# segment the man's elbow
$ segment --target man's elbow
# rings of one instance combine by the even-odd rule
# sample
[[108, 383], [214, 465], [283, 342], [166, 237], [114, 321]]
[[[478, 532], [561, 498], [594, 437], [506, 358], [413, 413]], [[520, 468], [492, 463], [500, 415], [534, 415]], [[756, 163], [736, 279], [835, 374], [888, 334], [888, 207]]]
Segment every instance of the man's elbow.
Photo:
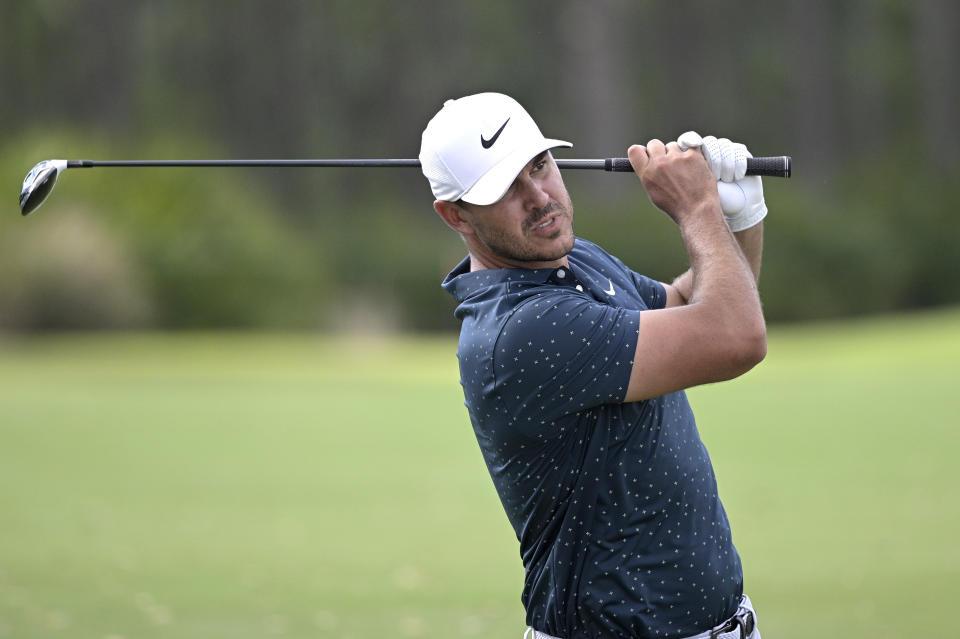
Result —
[[735, 341], [735, 346], [732, 350], [731, 359], [734, 363], [732, 377], [736, 377], [745, 373], [752, 369], [764, 359], [767, 353], [766, 324], [761, 320], [754, 325], [743, 330]]

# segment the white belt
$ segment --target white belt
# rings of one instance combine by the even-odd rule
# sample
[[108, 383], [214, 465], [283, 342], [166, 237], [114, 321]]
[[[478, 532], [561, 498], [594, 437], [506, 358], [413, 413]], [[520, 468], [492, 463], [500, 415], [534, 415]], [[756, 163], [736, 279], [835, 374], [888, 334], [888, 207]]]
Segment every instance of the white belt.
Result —
[[[737, 612], [729, 619], [711, 629], [684, 639], [761, 639], [756, 620], [756, 615], [751, 601], [747, 595], [743, 595]], [[524, 635], [524, 639], [561, 639], [529, 627]]]

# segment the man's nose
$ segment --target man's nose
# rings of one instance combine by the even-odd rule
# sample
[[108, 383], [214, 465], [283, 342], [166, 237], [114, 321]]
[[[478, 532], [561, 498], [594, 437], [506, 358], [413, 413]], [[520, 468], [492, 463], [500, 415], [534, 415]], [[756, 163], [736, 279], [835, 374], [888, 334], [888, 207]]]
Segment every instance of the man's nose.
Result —
[[543, 208], [550, 200], [550, 196], [543, 187], [541, 183], [525, 175], [521, 180], [520, 184], [525, 205], [532, 208]]

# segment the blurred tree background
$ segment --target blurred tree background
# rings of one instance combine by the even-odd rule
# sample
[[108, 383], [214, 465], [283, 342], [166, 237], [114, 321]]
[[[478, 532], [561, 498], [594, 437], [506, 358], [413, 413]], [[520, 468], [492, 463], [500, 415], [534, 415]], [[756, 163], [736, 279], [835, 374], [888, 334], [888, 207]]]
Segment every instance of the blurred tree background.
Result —
[[[630, 143], [673, 138], [688, 128], [744, 141], [756, 155], [793, 155], [795, 178], [764, 182], [770, 210], [762, 289], [769, 319], [790, 321], [958, 303], [960, 297], [956, 212], [959, 190], [958, 5], [950, 0], [667, 2], [613, 0], [461, 3], [445, 1], [206, 2], [3, 0], [0, 4], [0, 175], [11, 195], [0, 219], [0, 326], [10, 329], [247, 327], [313, 329], [443, 330], [456, 328], [452, 302], [438, 284], [465, 251], [459, 239], [432, 213], [428, 183], [413, 169], [102, 169], [66, 172], [49, 202], [31, 218], [20, 218], [12, 193], [34, 163], [47, 158], [140, 159], [279, 157], [417, 157], [422, 128], [445, 99], [486, 90], [510, 93], [528, 108], [546, 134], [575, 142], [558, 157], [621, 157]], [[639, 271], [666, 280], [686, 267], [679, 236], [631, 176], [586, 172], [565, 175], [577, 212], [577, 233], [598, 242]]]

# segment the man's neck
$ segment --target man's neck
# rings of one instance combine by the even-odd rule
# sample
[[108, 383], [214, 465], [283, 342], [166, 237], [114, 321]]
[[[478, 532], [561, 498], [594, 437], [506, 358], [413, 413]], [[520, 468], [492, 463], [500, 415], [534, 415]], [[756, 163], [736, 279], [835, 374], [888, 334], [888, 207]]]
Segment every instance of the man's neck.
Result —
[[470, 272], [493, 269], [509, 269], [513, 268], [535, 270], [533, 269], [556, 268], [563, 266], [569, 268], [569, 263], [566, 256], [554, 261], [548, 262], [526, 262], [514, 264], [504, 262], [489, 264], [472, 252], [470, 252]]

